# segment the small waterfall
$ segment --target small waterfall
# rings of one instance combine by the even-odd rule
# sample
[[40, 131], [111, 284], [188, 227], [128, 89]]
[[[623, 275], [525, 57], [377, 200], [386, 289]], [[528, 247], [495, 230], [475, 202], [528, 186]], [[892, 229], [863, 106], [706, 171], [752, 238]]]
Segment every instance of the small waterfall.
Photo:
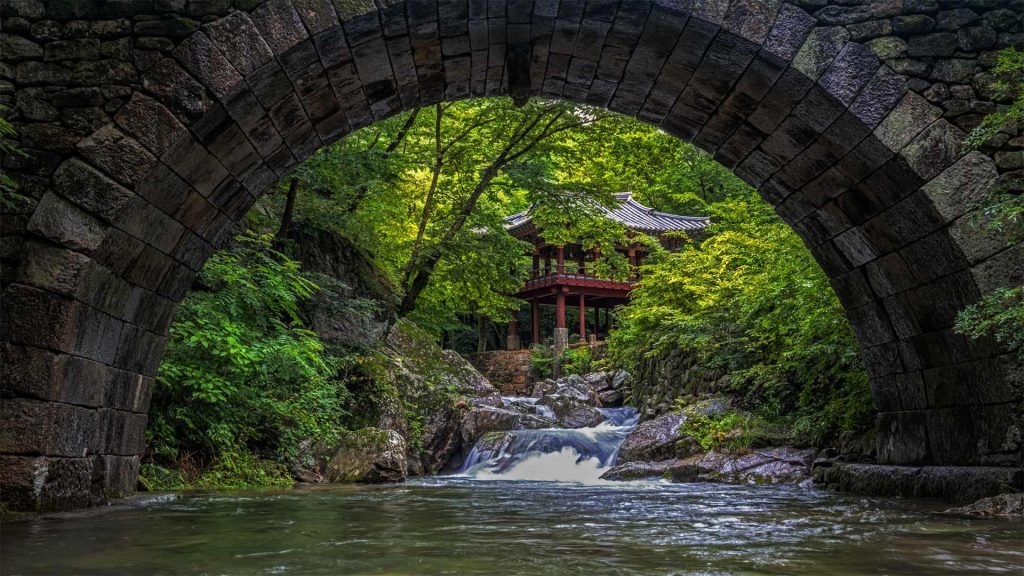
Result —
[[[459, 472], [463, 475], [490, 480], [535, 480], [595, 483], [603, 472], [613, 465], [620, 446], [639, 419], [639, 415], [632, 407], [617, 408], [598, 408], [607, 419], [597, 426], [589, 428], [569, 429], [558, 428], [493, 432], [480, 439], [470, 452]], [[539, 415], [548, 415], [536, 410], [550, 407], [535, 405], [536, 398], [505, 398], [508, 408], [516, 405], [533, 407]]]
[[555, 415], [553, 410], [550, 406], [536, 404], [540, 398], [515, 396], [503, 396], [502, 399], [504, 407], [525, 412], [531, 412], [540, 416], [554, 419]]

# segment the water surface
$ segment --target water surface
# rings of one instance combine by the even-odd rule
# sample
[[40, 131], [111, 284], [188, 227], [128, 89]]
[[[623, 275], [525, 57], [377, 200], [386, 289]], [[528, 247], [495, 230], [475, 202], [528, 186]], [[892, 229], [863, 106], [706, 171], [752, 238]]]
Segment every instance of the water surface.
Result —
[[752, 574], [805, 575], [840, 574], [1021, 574], [1024, 563], [1024, 529], [1018, 522], [951, 518], [936, 513], [943, 505], [895, 499], [862, 498], [794, 486], [737, 486], [720, 484], [616, 483], [590, 484], [439, 477], [386, 486], [331, 486], [235, 493], [196, 493], [3, 525], [2, 574], [396, 574], [520, 574], [533, 576], [667, 574], [687, 575]]

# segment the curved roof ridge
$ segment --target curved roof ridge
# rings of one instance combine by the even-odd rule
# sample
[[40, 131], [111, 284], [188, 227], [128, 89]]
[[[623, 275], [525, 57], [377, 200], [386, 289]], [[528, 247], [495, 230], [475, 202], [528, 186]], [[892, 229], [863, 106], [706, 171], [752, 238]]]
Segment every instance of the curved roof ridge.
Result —
[[[616, 221], [633, 230], [656, 233], [681, 230], [690, 231], [696, 231], [707, 227], [710, 221], [710, 216], [689, 216], [662, 212], [646, 206], [637, 201], [629, 190], [613, 194], [618, 203], [615, 207], [598, 206], [604, 215], [610, 219]], [[525, 210], [505, 217], [506, 228], [511, 231], [526, 225], [532, 220], [531, 213], [536, 206], [536, 203]]]
[[635, 205], [651, 214], [673, 218], [693, 220], [698, 221], [709, 220], [711, 216], [700, 216], [682, 215], [660, 211], [642, 204], [633, 197], [631, 192], [625, 192], [614, 195], [618, 198], [621, 196], [625, 196], [624, 200]]

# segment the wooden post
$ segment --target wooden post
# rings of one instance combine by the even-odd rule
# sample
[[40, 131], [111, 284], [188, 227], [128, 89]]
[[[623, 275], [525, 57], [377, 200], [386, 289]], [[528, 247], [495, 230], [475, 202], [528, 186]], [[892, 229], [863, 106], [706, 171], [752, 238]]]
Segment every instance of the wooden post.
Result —
[[582, 292], [579, 296], [579, 334], [581, 342], [586, 342], [586, 316], [585, 297]]
[[628, 248], [628, 257], [630, 272], [630, 278], [636, 278], [636, 253], [635, 248]]
[[557, 274], [561, 275], [564, 274], [564, 246], [558, 246], [556, 254]]
[[532, 344], [540, 344], [539, 327], [539, 305], [537, 300], [531, 300], [531, 313], [532, 335]]

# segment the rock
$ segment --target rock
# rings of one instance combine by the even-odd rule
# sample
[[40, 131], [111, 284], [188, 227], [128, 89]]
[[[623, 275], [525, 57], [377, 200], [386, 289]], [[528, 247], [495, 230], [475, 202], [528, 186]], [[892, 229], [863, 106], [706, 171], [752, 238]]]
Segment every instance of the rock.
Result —
[[640, 424], [627, 436], [621, 447], [616, 462], [624, 463], [648, 460], [653, 461], [671, 458], [677, 455], [675, 451], [675, 445], [682, 438], [677, 430], [686, 417], [681, 411], [666, 414]]
[[957, 35], [952, 33], [934, 33], [921, 36], [915, 36], [911, 38], [908, 44], [908, 55], [912, 58], [934, 56], [952, 56], [956, 50], [957, 44]]
[[908, 35], [930, 33], [935, 27], [935, 20], [930, 17], [923, 15], [909, 15], [905, 16], [899, 16], [892, 19], [892, 31], [898, 34]]
[[606, 416], [593, 406], [580, 405], [566, 411], [561, 414], [555, 411], [558, 418], [558, 425], [565, 428], [584, 428], [597, 426], [606, 420]]
[[715, 480], [733, 483], [777, 484], [782, 483], [798, 483], [811, 478], [811, 464], [816, 453], [815, 449], [796, 449], [785, 447], [779, 447], [753, 451], [745, 454], [726, 454], [713, 451], [685, 459], [683, 463], [695, 466], [700, 470], [699, 480]]
[[[314, 275], [321, 289], [303, 306], [303, 313], [311, 327], [326, 344], [348, 348], [365, 349], [375, 346], [383, 336], [389, 320], [387, 309], [397, 303], [393, 286], [376, 266], [372, 257], [348, 239], [334, 232], [296, 222], [288, 230], [286, 251], [290, 257], [302, 263], [302, 271]], [[389, 342], [393, 347], [396, 342], [389, 334]]]
[[691, 482], [696, 480], [700, 472], [698, 467], [678, 459], [655, 462], [630, 462], [612, 467], [601, 476], [601, 480], [624, 481], [655, 478], [661, 478], [671, 480], [675, 482]]
[[823, 485], [829, 489], [871, 495], [940, 499], [959, 504], [967, 503], [1006, 492], [1007, 488], [1018, 492], [1024, 489], [1024, 472], [1021, 468], [968, 466], [903, 466], [836, 462], [830, 467], [814, 468], [814, 483]]
[[550, 419], [539, 416], [488, 406], [478, 406], [471, 409], [461, 421], [461, 435], [463, 444], [467, 449], [472, 447], [480, 437], [490, 432], [526, 429], [535, 429], [555, 427], [556, 423]]
[[407, 475], [406, 448], [405, 440], [397, 431], [372, 428], [365, 428], [357, 431], [343, 433], [327, 466], [326, 477], [329, 482], [352, 483], [382, 483], [403, 481]]
[[605, 420], [604, 416], [596, 407], [602, 405], [596, 387], [604, 387], [608, 385], [608, 379], [606, 373], [590, 373], [585, 376], [573, 375], [548, 383], [539, 388], [535, 386], [535, 391], [540, 391], [541, 395], [537, 401], [537, 406], [545, 406], [551, 409], [560, 425], [567, 428], [578, 428], [595, 426]]
[[621, 407], [624, 402], [624, 395], [622, 390], [612, 390], [603, 391], [599, 393], [599, 400], [602, 407]]
[[713, 416], [725, 413], [731, 407], [731, 398], [710, 398], [690, 404], [685, 410], [669, 412], [640, 424], [627, 436], [620, 449], [617, 461], [621, 463], [636, 461], [654, 461], [672, 458], [680, 458], [690, 456], [696, 448], [696, 443], [679, 432], [680, 425], [691, 415], [697, 414]]
[[992, 516], [1001, 516], [1024, 517], [1024, 493], [1013, 493], [984, 498], [969, 505], [947, 509], [944, 514], [987, 517]]

